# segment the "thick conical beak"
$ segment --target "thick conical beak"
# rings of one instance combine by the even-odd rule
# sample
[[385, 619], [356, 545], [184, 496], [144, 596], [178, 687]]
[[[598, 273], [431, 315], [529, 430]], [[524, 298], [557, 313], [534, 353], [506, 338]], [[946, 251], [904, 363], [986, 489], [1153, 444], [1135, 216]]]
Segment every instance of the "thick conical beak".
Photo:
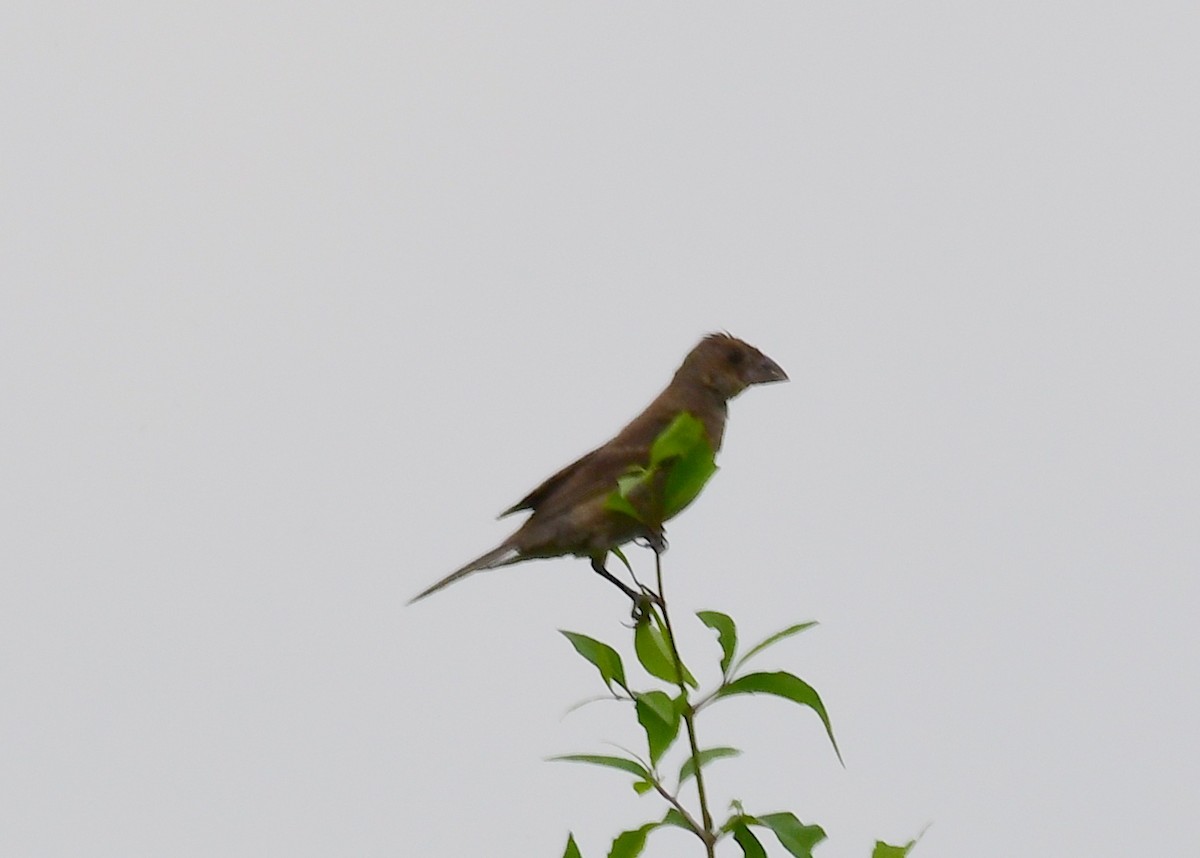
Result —
[[752, 383], [769, 383], [789, 380], [788, 375], [779, 365], [769, 358], [763, 356], [760, 366], [756, 368]]

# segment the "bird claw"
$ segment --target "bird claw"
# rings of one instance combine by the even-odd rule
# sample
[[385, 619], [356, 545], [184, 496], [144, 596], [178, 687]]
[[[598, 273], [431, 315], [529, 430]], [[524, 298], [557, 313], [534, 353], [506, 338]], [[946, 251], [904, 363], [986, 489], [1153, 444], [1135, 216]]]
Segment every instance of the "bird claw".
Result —
[[640, 592], [631, 596], [633, 603], [631, 618], [635, 626], [641, 622], [648, 616], [652, 615], [656, 606], [661, 608], [663, 604], [661, 597], [656, 593], [643, 585]]
[[649, 548], [657, 554], [663, 554], [669, 547], [669, 543], [665, 535], [665, 531], [660, 529], [656, 532], [650, 532], [636, 539], [634, 543], [640, 546]]
[[593, 570], [621, 590], [633, 603], [633, 617], [635, 621], [644, 615], [647, 605], [657, 605], [661, 606], [662, 602], [659, 596], [640, 582], [634, 576], [634, 581], [639, 589], [634, 589], [626, 584], [607, 570], [602, 558], [593, 558], [592, 565]]
[[647, 602], [660, 608], [663, 607], [663, 601], [661, 597], [658, 593], [646, 586], [639, 584], [641, 591], [638, 602]]

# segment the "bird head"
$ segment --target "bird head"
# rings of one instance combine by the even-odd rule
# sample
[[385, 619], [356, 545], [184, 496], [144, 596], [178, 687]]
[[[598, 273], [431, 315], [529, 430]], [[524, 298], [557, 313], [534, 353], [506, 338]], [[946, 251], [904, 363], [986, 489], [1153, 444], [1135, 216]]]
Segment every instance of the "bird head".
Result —
[[787, 374], [777, 363], [750, 344], [726, 333], [714, 333], [704, 338], [687, 356], [678, 373], [694, 378], [726, 399], [730, 399], [751, 385], [789, 380]]

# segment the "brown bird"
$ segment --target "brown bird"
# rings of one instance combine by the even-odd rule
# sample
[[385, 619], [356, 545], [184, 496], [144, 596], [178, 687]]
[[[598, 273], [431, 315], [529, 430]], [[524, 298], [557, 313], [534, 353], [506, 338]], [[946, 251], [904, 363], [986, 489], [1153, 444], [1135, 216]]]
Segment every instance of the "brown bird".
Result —
[[605, 570], [607, 552], [637, 538], [660, 538], [634, 517], [608, 507], [605, 501], [617, 486], [617, 480], [635, 467], [648, 465], [653, 441], [682, 412], [689, 412], [701, 421], [714, 454], [721, 447], [727, 415], [727, 401], [751, 385], [785, 380], [789, 378], [779, 365], [750, 344], [722, 332], [705, 337], [686, 357], [669, 384], [650, 405], [611, 440], [549, 477], [521, 500], [502, 513], [501, 517], [523, 510], [533, 511], [528, 520], [501, 544], [416, 595], [409, 605], [472, 573], [531, 559], [570, 555], [589, 557], [593, 568], [636, 601], [641, 596]]

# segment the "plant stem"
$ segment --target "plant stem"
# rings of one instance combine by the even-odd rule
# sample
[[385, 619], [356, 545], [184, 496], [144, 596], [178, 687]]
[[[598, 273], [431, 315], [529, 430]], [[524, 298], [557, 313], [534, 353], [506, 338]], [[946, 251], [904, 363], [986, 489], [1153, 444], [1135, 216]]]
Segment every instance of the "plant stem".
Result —
[[660, 546], [654, 546], [658, 594], [665, 628], [676, 670], [678, 686], [685, 702], [685, 707], [682, 715], [686, 728], [690, 746], [700, 807], [703, 832], [699, 834], [705, 845], [708, 858], [715, 858], [716, 835], [713, 831], [712, 819], [708, 806], [705, 784], [701, 768], [700, 754], [694, 722], [694, 711], [688, 699], [688, 691], [683, 675], [683, 666], [676, 644], [675, 637], [669, 616], [663, 583]]
[[678, 799], [663, 787], [661, 783], [654, 779], [652, 783], [657, 792], [670, 804], [674, 807], [695, 834], [703, 840], [705, 839], [700, 823], [695, 820]]

